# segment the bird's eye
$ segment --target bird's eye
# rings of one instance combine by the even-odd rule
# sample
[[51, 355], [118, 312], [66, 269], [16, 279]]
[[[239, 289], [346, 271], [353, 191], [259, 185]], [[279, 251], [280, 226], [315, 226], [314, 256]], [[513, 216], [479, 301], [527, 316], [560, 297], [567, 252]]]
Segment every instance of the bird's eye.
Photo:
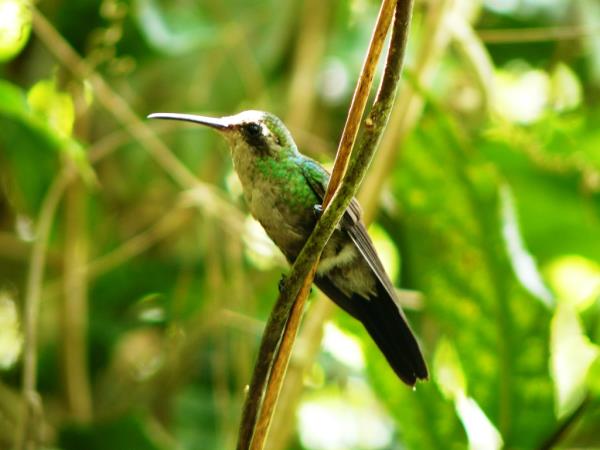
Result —
[[246, 125], [245, 130], [250, 137], [257, 137], [262, 134], [262, 129], [260, 125], [256, 123], [250, 123]]

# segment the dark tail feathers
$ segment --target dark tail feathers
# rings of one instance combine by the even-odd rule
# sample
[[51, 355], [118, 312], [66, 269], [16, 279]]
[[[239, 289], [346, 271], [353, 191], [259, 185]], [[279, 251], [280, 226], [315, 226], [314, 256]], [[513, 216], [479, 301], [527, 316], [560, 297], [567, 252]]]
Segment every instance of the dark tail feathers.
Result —
[[404, 316], [394, 301], [382, 286], [378, 291], [378, 297], [367, 300], [360, 298], [352, 301], [360, 303], [359, 319], [382, 352], [397, 375], [407, 384], [413, 386], [418, 379], [428, 379], [427, 367], [418, 344]]
[[316, 277], [315, 282], [320, 289], [338, 305], [362, 323], [383, 354], [394, 371], [406, 384], [413, 386], [418, 379], [428, 379], [428, 371], [419, 346], [407, 322], [399, 308], [384, 287], [379, 284], [376, 298], [367, 299], [355, 295], [350, 299], [337, 289], [330, 280], [326, 278]]

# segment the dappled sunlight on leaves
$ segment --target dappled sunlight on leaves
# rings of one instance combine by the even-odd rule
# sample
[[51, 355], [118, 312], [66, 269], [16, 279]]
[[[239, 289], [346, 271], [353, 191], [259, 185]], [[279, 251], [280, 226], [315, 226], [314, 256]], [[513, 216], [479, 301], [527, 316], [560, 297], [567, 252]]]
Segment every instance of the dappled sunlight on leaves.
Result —
[[553, 295], [545, 285], [535, 261], [532, 256], [524, 246], [519, 227], [513, 198], [510, 189], [507, 185], [503, 185], [500, 189], [501, 214], [502, 218], [502, 232], [507, 248], [507, 252], [512, 264], [515, 275], [528, 291], [549, 307], [554, 306], [554, 299]]
[[516, 63], [506, 71], [499, 72], [496, 78], [496, 87], [495, 110], [505, 119], [524, 124], [532, 123], [541, 117], [548, 102], [550, 83], [548, 74], [544, 71], [536, 69], [528, 69], [521, 61], [520, 65]]
[[550, 284], [561, 299], [579, 310], [587, 309], [596, 299], [600, 298], [600, 264], [578, 255], [565, 255], [550, 262], [545, 269]]
[[385, 448], [390, 444], [392, 432], [391, 424], [389, 419], [376, 403], [368, 386], [361, 382], [351, 380], [343, 391], [332, 389], [319, 391], [317, 395], [305, 397], [299, 407], [298, 416], [300, 438], [304, 445], [315, 450], [358, 449], [370, 450]]
[[[0, 448], [12, 448], [22, 404], [21, 384], [27, 291], [39, 291], [40, 310], [37, 387], [43, 448], [181, 450], [234, 448], [242, 404], [264, 327], [289, 265], [251, 215], [226, 142], [213, 132], [184, 124], [143, 121], [150, 112], [166, 111], [225, 116], [250, 108], [272, 111], [287, 123], [301, 150], [330, 169], [379, 4], [370, 0], [330, 2], [285, 0], [169, 1], [164, 0], [39, 2], [0, 0]], [[311, 297], [287, 375], [268, 450], [600, 448], [600, 51], [600, 7], [596, 0], [416, 1], [401, 90], [378, 154], [364, 181], [382, 185], [360, 202], [374, 220], [368, 229], [428, 363], [430, 378], [409, 389], [402, 384], [362, 325], [340, 309]], [[57, 203], [49, 215], [48, 196]]]
[[600, 347], [593, 345], [583, 333], [581, 325], [572, 305], [563, 302], [558, 305], [552, 322], [551, 341], [552, 352], [551, 356], [552, 372], [555, 384], [556, 398], [555, 408], [558, 416], [563, 417], [571, 412], [582, 402], [587, 391], [585, 383], [589, 369], [600, 354]]
[[331, 322], [327, 322], [324, 326], [324, 333], [322, 345], [324, 351], [328, 352], [339, 361], [354, 370], [359, 371], [363, 369], [365, 364], [360, 342], [357, 338], [342, 331]]
[[[553, 424], [551, 385], [548, 375], [547, 357], [549, 350], [543, 337], [548, 335], [550, 315], [544, 307], [521, 288], [513, 274], [501, 236], [498, 174], [472, 156], [467, 161], [464, 149], [459, 149], [452, 136], [434, 123], [430, 123], [414, 138], [412, 151], [406, 153], [403, 166], [406, 174], [395, 190], [401, 200], [411, 184], [421, 186], [437, 204], [434, 217], [406, 206], [406, 229], [398, 238], [403, 245], [403, 259], [409, 286], [422, 290], [426, 297], [426, 308], [436, 327], [448, 337], [459, 356], [468, 384], [468, 395], [472, 397], [501, 434], [506, 445], [529, 446], [543, 438], [543, 433], [521, 432], [531, 426], [530, 417], [537, 416], [538, 431]], [[520, 356], [525, 349], [543, 356], [532, 360]], [[436, 179], [425, 179], [422, 174], [441, 172], [443, 166], [445, 174]], [[527, 386], [541, 388], [544, 395], [529, 396]], [[434, 167], [433, 171], [425, 168], [426, 163]]]

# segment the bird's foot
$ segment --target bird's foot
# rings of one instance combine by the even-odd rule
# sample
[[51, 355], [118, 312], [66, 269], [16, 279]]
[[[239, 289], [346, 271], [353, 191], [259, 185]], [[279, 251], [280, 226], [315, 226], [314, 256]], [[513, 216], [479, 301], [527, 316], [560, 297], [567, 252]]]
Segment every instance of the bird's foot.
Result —
[[323, 213], [323, 208], [321, 204], [317, 204], [313, 205], [313, 212], [316, 218], [319, 219]]
[[280, 279], [278, 283], [278, 289], [280, 293], [283, 291], [284, 287], [288, 277], [284, 274], [282, 272]]
[[[282, 273], [280, 279], [278, 283], [278, 289], [280, 293], [282, 292], [285, 286], [285, 284], [288, 278], [288, 276]], [[312, 294], [313, 290], [313, 288], [311, 287], [309, 292]]]

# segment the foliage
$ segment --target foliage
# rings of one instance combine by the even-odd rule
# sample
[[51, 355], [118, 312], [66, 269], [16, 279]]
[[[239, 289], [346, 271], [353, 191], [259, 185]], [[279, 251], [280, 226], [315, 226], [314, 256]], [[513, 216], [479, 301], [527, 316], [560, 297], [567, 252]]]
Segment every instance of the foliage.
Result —
[[[0, 0], [0, 343], [0, 449], [12, 446], [22, 404], [24, 305], [40, 289], [37, 386], [44, 409], [36, 428], [45, 446], [67, 450], [79, 448], [152, 449], [233, 448], [245, 386], [248, 382], [261, 332], [285, 267], [282, 257], [249, 217], [224, 143], [211, 132], [175, 123], [148, 123], [139, 119], [157, 111], [197, 112], [225, 115], [251, 108], [276, 112], [290, 127], [302, 151], [327, 164], [332, 160], [378, 5], [368, 0], [325, 2], [268, 1], [180, 2], [107, 0], [39, 3], [39, 11], [20, 0]], [[403, 448], [600, 448], [598, 432], [600, 404], [600, 128], [600, 41], [597, 34], [600, 10], [594, 1], [441, 1], [416, 3], [405, 81], [380, 152], [390, 149], [386, 163], [375, 162], [364, 184], [386, 180], [362, 206], [379, 205], [374, 236], [385, 260], [393, 260], [396, 285], [406, 289], [407, 314], [424, 347], [432, 378], [412, 391], [402, 386], [359, 324], [339, 311], [332, 315], [315, 291], [288, 375], [297, 386], [285, 386], [268, 449]], [[165, 158], [154, 134], [168, 144], [176, 161]], [[329, 320], [321, 346], [321, 320]]]

